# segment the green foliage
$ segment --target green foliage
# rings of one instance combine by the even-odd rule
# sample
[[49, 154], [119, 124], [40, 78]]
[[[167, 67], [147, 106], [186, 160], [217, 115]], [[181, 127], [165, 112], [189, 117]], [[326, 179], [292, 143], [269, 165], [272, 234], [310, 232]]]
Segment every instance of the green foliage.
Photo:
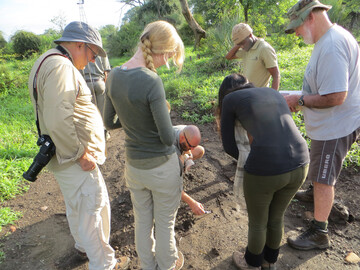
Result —
[[61, 37], [61, 34], [60, 34], [54, 30], [52, 32], [49, 28], [47, 31], [47, 32], [39, 36], [41, 44], [39, 52], [42, 53], [43, 53], [52, 48], [56, 47], [56, 45], [54, 42], [54, 40], [56, 40]]
[[[0, 61], [0, 75], [5, 72], [4, 78], [7, 78], [7, 83], [0, 93], [0, 128], [1, 132], [0, 141], [0, 176], [0, 202], [12, 198], [18, 194], [20, 194], [28, 189], [28, 185], [22, 177], [22, 173], [27, 170], [38, 150], [36, 143], [36, 134], [34, 120], [33, 108], [30, 102], [27, 86], [28, 75], [35, 60], [35, 58], [20, 61], [15, 59], [14, 56], [8, 56], [8, 59]], [[19, 215], [7, 209], [1, 208], [0, 211], [6, 217], [0, 217], [0, 226], [13, 222]], [[0, 85], [4, 86], [2, 78]]]
[[359, 142], [357, 142], [353, 144], [344, 161], [343, 167], [347, 168], [348, 167], [360, 167], [360, 146]]
[[0, 60], [0, 99], [7, 95], [14, 95], [14, 89], [21, 87], [27, 88], [28, 73], [31, 68], [33, 63], [35, 59], [33, 58], [29, 61], [18, 61], [15, 59], [15, 55], [8, 55], [2, 54]]
[[27, 58], [28, 57], [35, 52], [39, 52], [40, 51], [41, 41], [39, 37], [33, 33], [24, 31], [20, 30], [22, 31], [17, 31], [13, 37], [11, 39], [13, 46], [14, 52], [18, 54], [19, 56]]
[[3, 36], [3, 34], [0, 30], [0, 49], [4, 48], [6, 46], [7, 42]]
[[297, 49], [299, 46], [303, 46], [304, 44], [301, 38], [300, 38], [295, 35], [285, 35], [282, 33], [272, 33], [272, 34], [267, 37], [266, 36], [266, 40], [276, 51], [281, 50]]
[[231, 34], [233, 26], [239, 23], [241, 16], [239, 13], [237, 13], [231, 16], [226, 16], [224, 15], [218, 23], [217, 26], [212, 28], [208, 30], [207, 35], [206, 44], [209, 50], [209, 54], [213, 55], [212, 63], [218, 63], [226, 67], [229, 62], [225, 58], [225, 56], [233, 46], [233, 43], [231, 38]]
[[0, 264], [4, 261], [6, 257], [4, 252], [1, 250], [0, 251]]
[[313, 46], [306, 46], [301, 48], [299, 47], [295, 47], [290, 50], [281, 50], [277, 51], [278, 63], [280, 71], [281, 77], [280, 86], [280, 90], [301, 90], [302, 86], [303, 78], [305, 71], [306, 66], [310, 58]]
[[130, 22], [122, 25], [119, 31], [114, 35], [108, 37], [107, 45], [106, 49], [110, 56], [117, 57], [131, 54], [139, 41], [139, 37], [143, 29], [143, 26], [138, 24], [135, 22]]
[[114, 25], [107, 25], [98, 30], [99, 31], [102, 38], [103, 46], [104, 47], [106, 51], [108, 47], [108, 40], [115, 35], [118, 30]]
[[[190, 27], [187, 22], [183, 22], [179, 29], [178, 28], [178, 32], [181, 38], [185, 45], [194, 45], [195, 41], [195, 36], [193, 31]], [[200, 14], [193, 14], [194, 19], [195, 19], [200, 26], [204, 29], [205, 27], [205, 22], [204, 17]]]
[[134, 49], [138, 43], [139, 37], [144, 28], [148, 23], [159, 20], [165, 20], [172, 24], [177, 28], [185, 21], [180, 8], [180, 4], [178, 0], [154, 0], [142, 1], [120, 0], [120, 2], [126, 3], [131, 6], [134, 6], [129, 10], [128, 10], [123, 19], [123, 23], [118, 31], [107, 38], [106, 49], [109, 52], [110, 56], [117, 57], [132, 54]]
[[216, 1], [191, 0], [189, 1], [189, 5], [192, 9], [193, 13], [202, 15], [204, 19], [205, 26], [204, 28], [212, 27], [218, 25], [219, 21], [221, 21], [223, 16], [231, 16], [235, 14], [240, 12], [241, 9], [238, 1], [233, 0], [229, 0], [225, 1], [224, 0]]
[[179, 1], [175, 0], [147, 0], [138, 10], [138, 18], [147, 18], [151, 17], [153, 18], [146, 22], [146, 24], [152, 21], [157, 20], [165, 20], [175, 25], [182, 22], [182, 15], [181, 13]]

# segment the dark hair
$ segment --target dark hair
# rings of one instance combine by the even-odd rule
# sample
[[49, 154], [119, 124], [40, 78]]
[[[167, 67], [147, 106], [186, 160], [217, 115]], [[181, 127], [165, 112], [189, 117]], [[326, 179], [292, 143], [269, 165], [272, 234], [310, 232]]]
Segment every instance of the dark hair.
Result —
[[250, 83], [246, 77], [238, 73], [233, 73], [233, 74], [226, 76], [223, 81], [219, 89], [218, 98], [218, 103], [215, 114], [216, 115], [218, 127], [219, 127], [220, 120], [222, 108], [222, 103], [225, 96], [230, 93], [238, 90], [250, 88], [254, 88], [255, 86], [251, 83]]

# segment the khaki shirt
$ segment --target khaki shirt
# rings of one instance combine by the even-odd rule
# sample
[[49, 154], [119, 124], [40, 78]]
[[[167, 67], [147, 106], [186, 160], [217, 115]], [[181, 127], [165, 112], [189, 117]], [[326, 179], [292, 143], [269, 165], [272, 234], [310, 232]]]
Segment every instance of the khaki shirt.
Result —
[[[48, 168], [53, 171], [67, 168], [77, 162], [84, 153], [84, 149], [88, 148], [89, 152], [95, 157], [97, 163], [102, 164], [105, 160], [105, 144], [103, 122], [100, 114], [97, 108], [91, 101], [91, 92], [82, 76], [69, 59], [60, 55], [55, 55], [49, 57], [43, 62], [37, 75], [38, 109], [38, 113], [40, 129], [42, 134], [48, 134], [52, 139], [56, 147], [56, 154], [48, 164]], [[48, 55], [54, 53], [61, 53], [56, 49], [51, 49], [40, 57], [35, 63], [30, 73], [28, 85], [31, 99], [36, 113], [36, 107], [33, 95], [33, 83], [35, 74], [42, 60]]]
[[270, 81], [271, 75], [267, 69], [272, 68], [278, 66], [277, 61], [277, 57], [274, 49], [266, 42], [262, 39], [259, 38], [251, 49], [247, 52], [241, 49], [236, 53], [236, 57], [243, 59], [244, 72], [244, 76], [256, 87], [268, 87]]
[[99, 56], [97, 57], [96, 58], [95, 63], [90, 62], [86, 65], [84, 70], [80, 73], [84, 74], [85, 80], [88, 81], [96, 79], [101, 79], [105, 80], [105, 72], [110, 72], [111, 68], [109, 61], [107, 57], [103, 57]]

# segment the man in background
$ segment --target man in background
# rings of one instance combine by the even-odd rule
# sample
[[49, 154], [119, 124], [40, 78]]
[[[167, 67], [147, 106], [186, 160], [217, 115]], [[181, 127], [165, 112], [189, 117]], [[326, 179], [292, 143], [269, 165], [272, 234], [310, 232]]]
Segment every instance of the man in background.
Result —
[[238, 59], [243, 59], [243, 75], [256, 87], [269, 87], [271, 77], [272, 81], [271, 87], [276, 90], [279, 90], [280, 80], [280, 74], [277, 61], [277, 57], [274, 48], [266, 42], [264, 40], [253, 35], [253, 31], [250, 26], [244, 23], [241, 23], [234, 26], [232, 30], [232, 39], [234, 44], [233, 48], [229, 51], [225, 57], [229, 60]]
[[[104, 105], [105, 99], [105, 84], [107, 76], [111, 69], [111, 67], [107, 56], [103, 57], [99, 55], [95, 60], [95, 62], [89, 62], [83, 71], [84, 78], [93, 96], [93, 102], [98, 108], [102, 116], [103, 114]], [[106, 139], [109, 139], [109, 134], [105, 129]]]

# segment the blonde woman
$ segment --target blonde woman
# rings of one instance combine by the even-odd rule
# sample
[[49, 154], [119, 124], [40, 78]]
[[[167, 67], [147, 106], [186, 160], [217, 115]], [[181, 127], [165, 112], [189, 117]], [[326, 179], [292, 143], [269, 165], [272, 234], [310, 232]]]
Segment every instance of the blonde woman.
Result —
[[137, 51], [129, 61], [111, 71], [106, 83], [107, 95], [105, 103], [104, 118], [105, 125], [109, 129], [122, 127], [125, 132], [125, 147], [126, 151], [125, 174], [126, 182], [131, 194], [135, 220], [135, 240], [136, 248], [143, 270], [157, 269], [162, 270], [181, 269], [183, 265], [183, 255], [177, 251], [174, 228], [176, 216], [180, 201], [183, 186], [178, 159], [174, 145], [175, 136], [168, 110], [162, 81], [155, 70], [159, 67], [167, 64], [171, 58], [180, 72], [184, 59], [184, 44], [173, 26], [165, 21], [157, 21], [147, 25], [140, 38]]

